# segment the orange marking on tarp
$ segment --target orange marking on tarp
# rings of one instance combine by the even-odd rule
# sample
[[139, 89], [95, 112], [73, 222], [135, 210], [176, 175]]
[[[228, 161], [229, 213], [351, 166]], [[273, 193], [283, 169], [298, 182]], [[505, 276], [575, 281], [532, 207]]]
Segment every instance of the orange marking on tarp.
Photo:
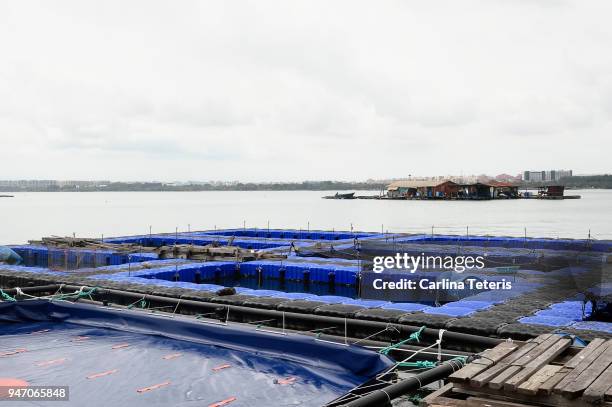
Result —
[[91, 339], [87, 336], [78, 336], [74, 338], [73, 339], [72, 341], [76, 342], [88, 340]]
[[212, 368], [212, 371], [219, 371], [228, 368], [232, 367], [231, 366], [230, 364], [225, 364]]
[[30, 332], [30, 334], [40, 334], [45, 333], [50, 331], [50, 329], [43, 329], [41, 330]]
[[182, 354], [180, 353], [176, 353], [172, 354], [164, 355], [162, 359], [167, 360], [169, 360], [177, 358], [182, 356]]
[[137, 390], [138, 393], [142, 393], [157, 389], [171, 384], [170, 380], [165, 382], [153, 385], [148, 387], [142, 388]]
[[36, 366], [37, 366], [41, 367], [50, 365], [64, 363], [62, 362], [66, 361], [66, 358], [59, 358], [61, 359], [50, 360], [37, 363]]
[[21, 353], [27, 352], [27, 349], [23, 348], [20, 348], [15, 350], [2, 353], [0, 353], [0, 357], [6, 356], [10, 356], [15, 355]]
[[89, 379], [93, 379], [109, 375], [113, 374], [119, 371], [117, 370], [119, 369], [115, 369], [111, 370], [103, 372], [90, 375], [85, 378]]
[[130, 344], [126, 343], [124, 343], [122, 344], [115, 345], [111, 348], [114, 349], [118, 349], [125, 348], [130, 346]]
[[8, 378], [0, 377], [0, 399], [5, 400], [9, 397], [9, 389], [17, 387], [26, 387], [30, 385], [27, 381], [17, 378]]
[[287, 377], [289, 378], [277, 380], [276, 383], [282, 385], [288, 384], [292, 384], [296, 382], [298, 378], [294, 377]]
[[230, 397], [230, 398], [214, 403], [209, 405], [208, 407], [221, 407], [226, 405], [232, 402], [237, 400], [237, 398], [235, 397]]

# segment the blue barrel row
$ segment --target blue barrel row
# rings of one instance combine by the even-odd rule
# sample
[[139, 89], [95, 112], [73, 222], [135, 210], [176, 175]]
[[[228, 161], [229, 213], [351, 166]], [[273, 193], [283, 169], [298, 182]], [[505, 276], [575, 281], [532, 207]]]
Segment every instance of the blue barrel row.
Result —
[[354, 266], [329, 265], [316, 263], [307, 263], [303, 262], [282, 264], [278, 262], [255, 261], [241, 264], [240, 269], [240, 273], [245, 276], [258, 276], [260, 269], [264, 278], [283, 279], [299, 281], [308, 281], [324, 283], [331, 282], [335, 284], [355, 285], [357, 281], [358, 268]]
[[567, 327], [584, 320], [590, 317], [593, 310], [591, 302], [584, 303], [583, 301], [569, 300], [560, 303], [552, 304], [549, 308], [536, 312], [534, 315], [521, 318], [518, 322], [526, 324], [533, 324], [557, 327]]
[[374, 233], [340, 231], [336, 232], [332, 231], [304, 230], [270, 229], [259, 229], [249, 228], [247, 229], [235, 229], [195, 232], [193, 234], [245, 237], [267, 238], [300, 240], [324, 240], [328, 241], [349, 239], [369, 237], [377, 234]]
[[52, 268], [65, 268], [69, 269], [105, 266], [123, 264], [129, 261], [141, 261], [142, 256], [138, 256], [134, 259], [128, 258], [128, 255], [106, 250], [64, 249], [51, 249], [41, 246], [15, 246], [11, 248], [22, 257], [26, 266]]
[[[154, 235], [150, 236], [140, 236], [104, 239], [108, 243], [132, 243], [150, 247], [171, 246], [175, 244], [180, 244], [204, 246], [215, 243], [223, 246], [229, 243], [229, 237], [204, 237], [197, 236], [191, 237], [183, 235], [174, 236], [170, 235]], [[232, 245], [247, 249], [252, 249], [257, 250], [261, 249], [276, 248], [284, 246], [290, 246], [291, 241], [284, 241], [268, 242], [259, 240], [235, 239], [232, 243]]]

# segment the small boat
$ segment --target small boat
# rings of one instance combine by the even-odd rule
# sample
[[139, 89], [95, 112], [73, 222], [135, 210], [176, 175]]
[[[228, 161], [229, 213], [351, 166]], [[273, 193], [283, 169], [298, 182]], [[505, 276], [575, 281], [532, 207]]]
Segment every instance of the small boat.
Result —
[[4, 195], [0, 194], [0, 198], [6, 198], [15, 197], [12, 195]]
[[356, 194], [354, 192], [350, 193], [345, 193], [341, 194], [337, 192], [335, 195], [325, 196], [322, 198], [327, 199], [356, 199], [354, 195]]

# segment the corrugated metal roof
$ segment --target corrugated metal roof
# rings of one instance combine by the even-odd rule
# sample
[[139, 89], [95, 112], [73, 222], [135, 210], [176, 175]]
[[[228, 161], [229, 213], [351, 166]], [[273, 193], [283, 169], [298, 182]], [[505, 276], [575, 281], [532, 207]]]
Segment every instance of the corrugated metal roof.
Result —
[[449, 180], [441, 180], [437, 181], [433, 180], [400, 180], [392, 183], [387, 186], [387, 189], [394, 190], [400, 188], [409, 188], [430, 187], [434, 187], [438, 186], [447, 182], [453, 182]]

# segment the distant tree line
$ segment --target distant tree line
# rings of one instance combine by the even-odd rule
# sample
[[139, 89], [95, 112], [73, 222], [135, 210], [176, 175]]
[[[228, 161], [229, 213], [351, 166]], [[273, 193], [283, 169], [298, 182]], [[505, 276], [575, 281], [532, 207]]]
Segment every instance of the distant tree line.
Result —
[[520, 186], [527, 187], [542, 186], [556, 184], [563, 185], [567, 188], [580, 189], [612, 189], [612, 176], [610, 173], [605, 175], [579, 176], [565, 177], [555, 182], [524, 183]]
[[[386, 183], [380, 182], [353, 182], [331, 181], [306, 181], [302, 182], [264, 183], [209, 183], [187, 184], [176, 184], [156, 182], [111, 182], [104, 185], [54, 185], [38, 187], [33, 186], [15, 187], [0, 186], [0, 192], [84, 192], [107, 191], [298, 191], [302, 190], [321, 191], [340, 191], [347, 190], [352, 191], [377, 190], [386, 189]], [[564, 185], [569, 188], [580, 189], [596, 188], [601, 189], [612, 189], [612, 175], [578, 176], [566, 177], [554, 183]], [[544, 183], [523, 183], [520, 187], [534, 187], [548, 185], [552, 182]]]
[[595, 188], [606, 189], [612, 189], [612, 174], [608, 174], [604, 175], [580, 176], [574, 176], [570, 177], [562, 178], [560, 182], [567, 187], [579, 189]]
[[67, 185], [59, 186], [55, 185], [40, 187], [30, 187], [14, 188], [0, 187], [0, 191], [7, 192], [27, 191], [32, 192], [84, 192], [107, 191], [297, 191], [301, 190], [324, 191], [363, 190], [379, 190], [385, 188], [386, 184], [382, 183], [360, 182], [322, 181], [303, 181], [305, 182], [288, 183], [232, 183], [222, 184], [218, 183], [186, 184], [170, 184], [158, 182], [113, 182], [102, 185], [91, 185], [83, 186]]

